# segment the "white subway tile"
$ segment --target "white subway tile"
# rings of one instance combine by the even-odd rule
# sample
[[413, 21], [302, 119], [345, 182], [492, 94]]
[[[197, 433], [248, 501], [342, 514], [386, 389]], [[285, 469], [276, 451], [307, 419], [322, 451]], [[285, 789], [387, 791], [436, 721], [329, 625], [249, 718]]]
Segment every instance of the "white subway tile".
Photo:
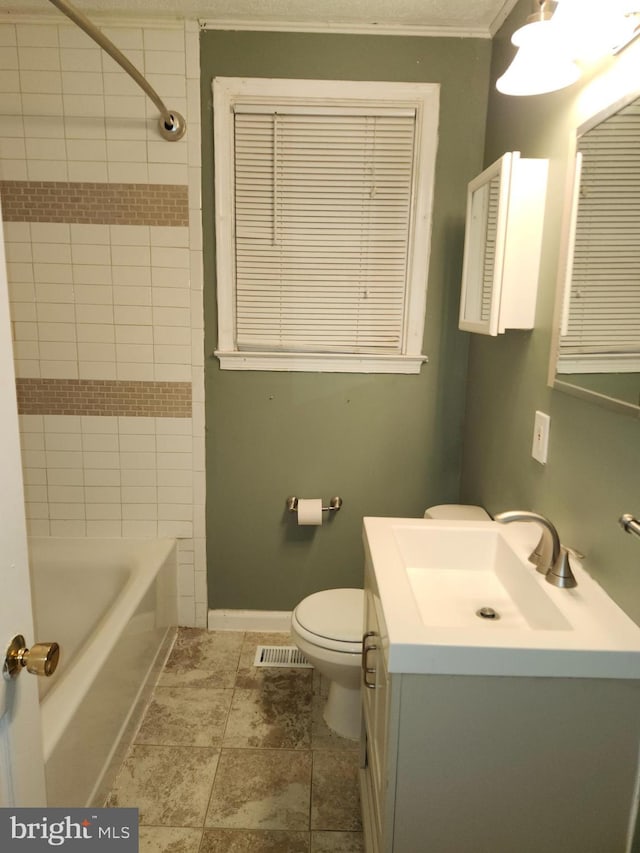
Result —
[[193, 480], [193, 472], [189, 469], [166, 469], [157, 471], [157, 476], [158, 486], [175, 488], [187, 488], [191, 489]]
[[83, 433], [82, 438], [82, 449], [86, 452], [117, 452], [119, 449], [119, 436], [114, 433]]
[[183, 452], [159, 452], [157, 455], [157, 461], [158, 469], [192, 469], [191, 461], [192, 463], [191, 454]]
[[114, 308], [114, 315], [115, 323], [119, 325], [152, 325], [152, 308], [143, 306], [122, 306], [116, 305]]
[[111, 285], [111, 268], [107, 265], [81, 264], [73, 264], [73, 282], [85, 285]]
[[16, 23], [15, 28], [16, 43], [21, 47], [49, 47], [58, 49], [58, 31], [56, 25], [48, 24]]
[[183, 288], [160, 287], [155, 289], [153, 293], [153, 305], [160, 307], [183, 308], [190, 308], [191, 304], [191, 294], [190, 290]]
[[82, 452], [58, 451], [46, 451], [46, 463], [48, 468], [82, 468]]
[[85, 473], [82, 468], [73, 468], [71, 469], [61, 468], [47, 470], [47, 480], [49, 485], [70, 486], [84, 486], [85, 478]]
[[72, 538], [77, 537], [84, 537], [86, 534], [86, 524], [84, 521], [50, 520], [50, 528], [51, 536], [56, 537]]
[[21, 436], [21, 448], [24, 450], [44, 450], [44, 436], [40, 433], [23, 433]]
[[128, 417], [122, 416], [118, 418], [119, 428], [120, 435], [135, 435], [139, 434], [154, 435], [156, 431], [156, 419], [152, 417]]
[[42, 415], [26, 414], [20, 414], [19, 419], [20, 429], [21, 433], [40, 433], [44, 431], [44, 423]]
[[[110, 226], [98, 224], [70, 224], [70, 233], [71, 239], [74, 244], [85, 244], [92, 248], [96, 247], [96, 253], [98, 245], [105, 246], [106, 250], [109, 251], [110, 237]], [[79, 250], [79, 246], [73, 245], [73, 251]], [[110, 260], [110, 255], [109, 259], [104, 261], [107, 264]]]
[[111, 116], [106, 124], [106, 138], [109, 140], [123, 140], [146, 141], [148, 134], [151, 130], [153, 122], [147, 121], [142, 122], [137, 119], [123, 118]]
[[37, 330], [37, 336], [40, 341], [55, 342], [75, 342], [76, 338], [76, 328], [75, 324], [67, 323], [41, 323], [33, 324]]
[[181, 326], [190, 327], [191, 311], [185, 308], [173, 308], [153, 306], [153, 325], [176, 326]]
[[168, 345], [185, 347], [191, 345], [191, 330], [185, 327], [157, 326], [153, 326], [153, 338], [155, 343]]
[[45, 433], [45, 447], [47, 451], [82, 451], [82, 446], [81, 435], [78, 433], [64, 433], [54, 432], [52, 433]]
[[121, 451], [120, 455], [121, 465], [121, 469], [133, 469], [156, 468], [156, 456], [155, 452], [127, 452]]
[[[164, 73], [147, 73], [145, 76], [152, 87], [157, 91], [162, 92], [162, 96], [165, 102], [172, 101], [168, 108], [173, 109], [172, 105], [175, 99], [179, 98], [184, 101], [187, 95], [186, 80], [184, 75]], [[191, 122], [189, 126], [191, 129]]]
[[22, 283], [32, 283], [34, 280], [34, 273], [32, 263], [14, 262], [7, 262], [7, 273], [9, 280], [11, 286]]
[[191, 369], [189, 365], [161, 364], [155, 364], [155, 380], [162, 382], [186, 382], [190, 381], [190, 377]]
[[86, 518], [89, 520], [111, 520], [116, 521], [122, 518], [122, 508], [120, 503], [86, 503]]
[[143, 95], [124, 96], [104, 95], [104, 113], [107, 118], [133, 119], [136, 122], [143, 123], [145, 114], [145, 100]]
[[62, 89], [65, 94], [100, 95], [104, 95], [104, 84], [102, 74], [89, 71], [82, 74], [67, 70], [63, 70], [61, 76]]
[[114, 285], [125, 286], [151, 286], [151, 271], [150, 267], [116, 265], [112, 267], [112, 275]]
[[62, 114], [63, 108], [63, 96], [55, 93], [45, 94], [28, 94], [26, 93], [21, 95], [22, 107], [22, 113], [26, 116], [58, 116]]
[[27, 533], [29, 537], [46, 537], [50, 536], [50, 525], [48, 520], [40, 519], [27, 519], [26, 524]]
[[119, 466], [119, 455], [117, 452], [97, 451], [85, 451], [83, 454], [84, 467], [97, 469], [101, 468], [112, 469], [117, 469]]
[[63, 20], [58, 28], [59, 34], [59, 43], [61, 48], [75, 48], [86, 49], [91, 48], [95, 49], [96, 46], [92, 39], [78, 27], [68, 22]]
[[49, 518], [52, 520], [85, 520], [85, 503], [61, 503], [49, 501]]
[[67, 264], [71, 263], [71, 246], [67, 243], [44, 243], [40, 242], [33, 244], [33, 261], [37, 263], [49, 263], [54, 264], [58, 263]]
[[157, 419], [157, 425], [156, 430], [158, 435], [166, 435], [191, 436], [191, 418], [180, 418], [164, 417]]
[[85, 499], [88, 504], [121, 504], [121, 488], [118, 486], [108, 486], [104, 485], [94, 486], [85, 486]]
[[105, 107], [106, 97], [99, 95], [63, 94], [61, 108], [65, 116], [102, 119], [105, 114]]
[[156, 486], [157, 474], [155, 468], [151, 469], [136, 470], [136, 469], [122, 471], [122, 486]]
[[50, 360], [63, 361], [78, 361], [77, 346], [75, 342], [58, 342], [40, 341], [40, 358], [46, 361]]
[[150, 486], [137, 485], [135, 486], [122, 486], [122, 500], [123, 504], [140, 503], [152, 504], [155, 506], [158, 500], [157, 491], [156, 487], [152, 485]]
[[149, 183], [148, 164], [128, 163], [118, 163], [110, 162], [108, 165], [108, 180], [112, 183], [140, 183], [144, 184]]
[[61, 242], [69, 243], [71, 238], [70, 225], [63, 223], [32, 222], [30, 225], [31, 239], [35, 242], [62, 243]]
[[188, 269], [180, 268], [151, 267], [151, 280], [154, 287], [165, 288], [183, 288], [187, 289], [191, 286], [190, 273]]
[[195, 602], [193, 597], [179, 596], [178, 599], [178, 612], [177, 616], [179, 625], [184, 626], [196, 626]]
[[70, 181], [83, 182], [92, 182], [99, 183], [108, 181], [108, 172], [106, 163], [94, 162], [80, 162], [76, 161], [68, 163], [68, 175]]
[[64, 303], [73, 304], [74, 300], [74, 286], [70, 283], [39, 283], [35, 287], [35, 296], [37, 303]]
[[122, 535], [122, 524], [120, 520], [90, 520], [88, 519], [86, 523], [86, 534], [88, 537], [101, 538], [120, 538]]
[[140, 381], [149, 382], [155, 380], [155, 373], [153, 364], [149, 363], [133, 363], [118, 361], [116, 365], [116, 369], [117, 379], [123, 381]]
[[42, 373], [43, 377], [51, 379], [79, 379], [79, 374], [77, 362], [71, 361], [61, 361], [49, 360], [42, 363]]
[[145, 49], [144, 55], [145, 65], [145, 73], [150, 74], [162, 74], [179, 75], [185, 78], [185, 57], [183, 51], [161, 50], [151, 50]]
[[148, 452], [155, 449], [155, 440], [147, 434], [121, 434], [119, 439], [120, 443], [120, 450], [124, 452]]
[[68, 156], [70, 161], [88, 161], [99, 162], [106, 161], [107, 157], [106, 148], [106, 141], [100, 139], [92, 140], [77, 140], [67, 140], [67, 148]]
[[21, 70], [60, 71], [60, 55], [57, 47], [51, 47], [41, 46], [37, 47], [29, 46], [19, 46], [18, 55], [19, 66]]
[[135, 521], [147, 520], [151, 521], [157, 519], [157, 505], [154, 503], [122, 503], [122, 517], [126, 520], [137, 520]]
[[141, 363], [152, 364], [154, 360], [154, 350], [152, 346], [139, 344], [117, 344], [116, 347], [117, 358], [119, 362], [134, 363]]
[[84, 474], [84, 478], [86, 486], [120, 486], [121, 482], [121, 473], [119, 469], [85, 469]]
[[66, 161], [42, 160], [31, 160], [27, 162], [27, 172], [26, 179], [32, 181], [49, 181], [66, 182], [69, 177], [68, 165]]
[[83, 379], [100, 380], [115, 380], [117, 376], [116, 366], [115, 362], [80, 362], [78, 368], [79, 378]]
[[35, 307], [38, 321], [42, 322], [65, 323], [75, 323], [76, 318], [75, 307], [72, 303], [59, 303], [39, 302]]
[[[122, 527], [122, 533], [123, 537], [142, 538], [157, 538], [157, 521], [135, 521], [123, 520]], [[186, 624], [181, 622], [179, 624]]]
[[107, 132], [104, 119], [101, 115], [85, 117], [82, 114], [78, 115], [68, 115], [64, 116], [65, 135], [67, 139], [92, 140], [106, 140], [107, 136]]
[[77, 338], [78, 342], [106, 343], [113, 343], [115, 340], [115, 326], [106, 324], [77, 324]]
[[179, 185], [187, 185], [188, 181], [188, 169], [186, 164], [162, 163], [156, 163], [150, 162], [148, 168], [149, 182], [153, 183]]
[[49, 484], [47, 491], [47, 499], [52, 502], [64, 502], [80, 504], [84, 501], [84, 485], [59, 485]]
[[47, 464], [46, 455], [44, 451], [29, 450], [25, 449], [22, 453], [22, 461], [25, 468], [46, 470]]
[[152, 326], [135, 326], [115, 326], [115, 339], [118, 344], [152, 344], [155, 332]]
[[106, 305], [111, 306], [113, 303], [113, 290], [111, 285], [98, 285], [86, 284], [76, 281], [74, 291], [77, 305]]
[[103, 343], [90, 343], [80, 342], [77, 344], [78, 352], [78, 360], [88, 362], [115, 362], [115, 344]]
[[51, 71], [21, 70], [19, 73], [20, 85], [20, 89], [23, 93], [38, 94], [46, 94], [44, 93], [58, 94], [62, 92], [62, 77], [59, 71]]
[[16, 378], [40, 378], [41, 374], [39, 360], [20, 359], [16, 358], [14, 353], [14, 365]]
[[147, 153], [146, 142], [133, 140], [109, 140], [107, 143], [108, 158], [110, 163], [119, 162], [132, 164], [135, 163], [147, 163]]
[[160, 537], [179, 538], [190, 538], [193, 534], [193, 523], [189, 521], [171, 520], [164, 520], [158, 519], [158, 534]]
[[179, 566], [178, 570], [177, 583], [178, 594], [181, 596], [195, 596], [195, 588], [193, 567]]
[[188, 487], [168, 486], [158, 487], [158, 493], [157, 497], [158, 503], [167, 504], [188, 504], [190, 508], [193, 503], [193, 494], [192, 489]]
[[72, 284], [72, 268], [71, 264], [59, 263], [34, 263], [33, 268], [35, 280], [40, 284], [46, 283], [59, 284]]
[[105, 95], [120, 96], [134, 96], [139, 95], [140, 90], [134, 80], [126, 74], [117, 73], [107, 73], [103, 74], [104, 88]]
[[17, 45], [16, 25], [8, 23], [3, 23], [0, 27], [0, 46]]
[[14, 337], [14, 341], [38, 341], [38, 325], [34, 322], [25, 322], [13, 321]]
[[81, 416], [81, 430], [83, 434], [118, 434], [118, 418], [115, 416]]
[[114, 286], [113, 291], [113, 299], [115, 305], [151, 306], [152, 302], [152, 294], [151, 287], [140, 287], [133, 285], [126, 285], [124, 286]]
[[26, 136], [32, 138], [61, 139], [65, 137], [65, 131], [64, 118], [60, 115], [48, 115], [44, 116], [36, 115], [24, 116], [24, 131]]
[[44, 415], [44, 431], [47, 433], [81, 433], [81, 420], [80, 416], [74, 415]]
[[78, 324], [86, 323], [89, 324], [114, 324], [114, 307], [110, 304], [79, 304], [74, 307]]
[[69, 72], [77, 72], [77, 76], [80, 77], [87, 73], [96, 73], [101, 75], [102, 71], [101, 54], [100, 48], [90, 44], [85, 48], [80, 48], [62, 47], [60, 51], [60, 63], [62, 70]]
[[150, 230], [148, 225], [110, 225], [111, 244], [121, 246], [145, 246], [149, 245], [150, 239]]
[[25, 509], [27, 520], [36, 519], [49, 519], [49, 506], [48, 502], [25, 502]]
[[[0, 93], [0, 112], [3, 116], [3, 136], [24, 136], [24, 126], [22, 116], [22, 100], [20, 95], [15, 93]], [[11, 120], [6, 122], [7, 126], [5, 128], [5, 117]]]
[[169, 435], [157, 434], [156, 439], [156, 448], [159, 453], [191, 453], [192, 449], [192, 437], [190, 433], [187, 435]]
[[29, 223], [13, 222], [3, 222], [3, 228], [6, 242], [12, 241], [19, 242], [31, 242]]

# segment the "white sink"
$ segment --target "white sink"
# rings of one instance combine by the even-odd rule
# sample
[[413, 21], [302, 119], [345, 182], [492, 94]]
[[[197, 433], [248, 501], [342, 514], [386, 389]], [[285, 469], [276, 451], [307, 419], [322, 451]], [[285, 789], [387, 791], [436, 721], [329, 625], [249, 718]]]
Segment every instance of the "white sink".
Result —
[[364, 518], [364, 533], [367, 561], [375, 577], [386, 634], [383, 639], [390, 672], [621, 678], [640, 678], [640, 630], [574, 560], [571, 564], [579, 584], [575, 589], [559, 589], [549, 584], [527, 559], [540, 534], [540, 527], [531, 523], [500, 524], [489, 521], [475, 522], [393, 518]]

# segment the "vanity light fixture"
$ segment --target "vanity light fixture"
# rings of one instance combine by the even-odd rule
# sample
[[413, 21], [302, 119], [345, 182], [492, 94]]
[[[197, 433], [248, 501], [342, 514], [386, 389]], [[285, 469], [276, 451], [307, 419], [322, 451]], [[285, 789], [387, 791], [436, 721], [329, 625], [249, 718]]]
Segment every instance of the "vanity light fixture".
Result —
[[535, 10], [524, 26], [514, 32], [511, 41], [519, 48], [516, 56], [504, 74], [497, 80], [496, 87], [501, 93], [516, 96], [542, 94], [565, 88], [579, 79], [581, 72], [578, 62], [588, 62], [619, 51], [640, 33], [640, 18], [637, 0], [535, 0]]

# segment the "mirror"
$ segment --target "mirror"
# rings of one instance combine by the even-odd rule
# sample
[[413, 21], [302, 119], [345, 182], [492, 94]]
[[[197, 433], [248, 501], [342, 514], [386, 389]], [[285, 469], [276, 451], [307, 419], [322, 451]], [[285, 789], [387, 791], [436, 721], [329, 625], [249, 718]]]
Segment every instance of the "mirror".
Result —
[[553, 386], [634, 414], [640, 414], [640, 98], [636, 97], [618, 103], [604, 114], [600, 114], [578, 129], [576, 144], [576, 165], [570, 209], [566, 217], [567, 231], [560, 283], [563, 298], [552, 360]]

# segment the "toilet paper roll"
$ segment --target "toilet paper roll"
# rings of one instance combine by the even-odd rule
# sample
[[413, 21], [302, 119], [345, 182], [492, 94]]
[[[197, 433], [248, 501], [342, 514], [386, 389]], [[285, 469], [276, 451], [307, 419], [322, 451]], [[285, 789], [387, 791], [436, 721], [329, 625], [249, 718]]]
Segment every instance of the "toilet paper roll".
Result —
[[298, 499], [297, 506], [297, 518], [299, 526], [308, 525], [313, 525], [318, 526], [322, 524], [322, 499]]

